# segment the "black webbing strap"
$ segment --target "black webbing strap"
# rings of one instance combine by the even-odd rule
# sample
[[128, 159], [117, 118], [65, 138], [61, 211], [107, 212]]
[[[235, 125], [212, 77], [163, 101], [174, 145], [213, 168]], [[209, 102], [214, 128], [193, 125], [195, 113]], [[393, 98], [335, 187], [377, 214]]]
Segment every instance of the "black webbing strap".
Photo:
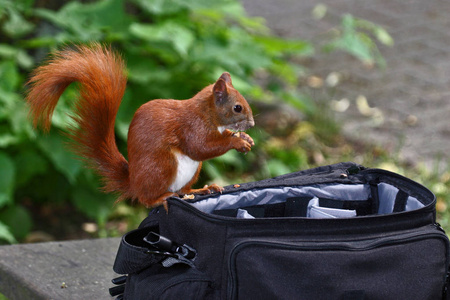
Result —
[[409, 195], [405, 192], [403, 190], [399, 190], [396, 196], [393, 212], [402, 212], [406, 210], [406, 206]]
[[152, 265], [160, 262], [168, 257], [169, 253], [158, 251], [143, 240], [148, 233], [152, 231], [153, 227], [146, 227], [138, 229], [129, 232], [123, 236], [115, 260], [113, 268], [114, 271], [119, 274], [128, 274], [135, 273], [147, 268]]
[[[164, 237], [159, 235], [158, 226], [151, 227], [143, 227], [129, 232], [123, 236], [116, 257], [113, 268], [114, 271], [119, 274], [133, 274], [148, 268], [156, 264], [160, 264], [164, 267], [168, 268], [176, 264], [184, 264], [192, 267], [197, 254], [196, 250], [184, 244], [180, 245]], [[110, 296], [119, 296], [115, 299], [123, 299], [127, 280], [127, 275], [112, 279], [112, 284], [117, 285], [109, 289]]]
[[180, 263], [186, 264], [192, 266], [197, 254], [196, 250], [185, 244], [181, 245], [174, 242], [158, 234], [158, 227], [144, 227], [129, 232], [123, 236], [116, 257], [113, 269], [117, 274], [130, 274], [138, 272], [147, 268], [155, 264], [160, 263], [165, 267], [169, 267], [175, 264]]
[[309, 201], [313, 198], [308, 196], [309, 197], [295, 197], [287, 198], [286, 203], [286, 208], [284, 213], [284, 217], [306, 217], [307, 215]]
[[[256, 218], [297, 217], [305, 217], [306, 215], [308, 204], [312, 197], [308, 196], [306, 197], [291, 197], [286, 199], [286, 202], [271, 204], [256, 205], [254, 206], [241, 207], [240, 209], [246, 210], [250, 215]], [[237, 216], [238, 208], [234, 209], [215, 210], [213, 214], [235, 218]]]
[[379, 181], [380, 180], [376, 179], [368, 182], [370, 186], [371, 197], [372, 201], [372, 206], [371, 210], [373, 214], [377, 214], [379, 210], [380, 201], [378, 191], [378, 187]]
[[[267, 204], [243, 207], [241, 209], [245, 210], [252, 216], [256, 218], [285, 217], [307, 217], [308, 211], [308, 206], [313, 197], [309, 196], [302, 197], [288, 197], [285, 202], [273, 204]], [[371, 215], [377, 211], [372, 211], [374, 203], [373, 199], [365, 200], [340, 200], [324, 198], [319, 198], [319, 206], [321, 207], [348, 210], [355, 210], [358, 216]], [[217, 215], [232, 217], [237, 217], [238, 208], [234, 209], [215, 210], [213, 213]]]

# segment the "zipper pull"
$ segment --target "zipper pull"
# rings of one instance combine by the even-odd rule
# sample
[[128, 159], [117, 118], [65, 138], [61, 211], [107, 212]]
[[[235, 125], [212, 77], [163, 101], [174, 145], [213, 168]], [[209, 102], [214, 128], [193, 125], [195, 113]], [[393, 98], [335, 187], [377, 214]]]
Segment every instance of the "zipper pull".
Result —
[[360, 166], [354, 165], [356, 166], [349, 167], [346, 171], [348, 175], [351, 175], [358, 174], [360, 171], [366, 169], [362, 166]]
[[365, 169], [365, 167], [361, 166], [353, 165], [355, 166], [350, 167], [344, 171], [347, 173], [344, 173], [340, 174], [340, 178], [343, 179], [349, 178], [347, 177], [350, 175], [354, 175], [359, 173], [360, 171]]
[[435, 226], [435, 228], [444, 233], [446, 233], [442, 226], [437, 222], [436, 221], [433, 225]]

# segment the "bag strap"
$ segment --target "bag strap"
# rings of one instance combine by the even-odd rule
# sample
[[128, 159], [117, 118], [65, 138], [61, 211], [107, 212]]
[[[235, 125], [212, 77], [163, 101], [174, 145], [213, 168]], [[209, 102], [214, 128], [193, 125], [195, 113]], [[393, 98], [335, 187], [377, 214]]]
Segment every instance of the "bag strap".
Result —
[[138, 272], [146, 268], [163, 260], [167, 256], [163, 253], [157, 252], [149, 246], [148, 246], [143, 242], [143, 238], [152, 228], [146, 227], [134, 230], [127, 233], [123, 236], [116, 256], [113, 268], [114, 271], [119, 274], [129, 274]]
[[[196, 250], [185, 244], [181, 245], [172, 241], [165, 237], [159, 235], [159, 225], [141, 227], [125, 234], [122, 238], [114, 263], [113, 270], [119, 274], [131, 274], [136, 273], [159, 263], [164, 267], [170, 267], [175, 264], [182, 263], [194, 267], [193, 262], [197, 255]], [[110, 296], [119, 296], [115, 299], [123, 299], [123, 295], [128, 276], [124, 275], [113, 279], [112, 282], [115, 286], [109, 289]]]
[[147, 268], [155, 264], [160, 263], [165, 267], [169, 267], [175, 264], [180, 263], [186, 264], [192, 266], [197, 254], [195, 249], [185, 244], [181, 245], [163, 236], [159, 235], [157, 226], [152, 227], [144, 227], [129, 232], [123, 236], [116, 257], [113, 268], [114, 271], [119, 274], [130, 274], [138, 272]]

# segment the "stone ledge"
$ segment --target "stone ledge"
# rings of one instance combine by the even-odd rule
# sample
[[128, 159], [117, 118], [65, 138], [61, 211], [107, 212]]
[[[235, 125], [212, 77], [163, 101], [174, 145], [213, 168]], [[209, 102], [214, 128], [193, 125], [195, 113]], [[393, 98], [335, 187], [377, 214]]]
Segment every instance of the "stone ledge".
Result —
[[108, 289], [112, 287], [111, 279], [117, 277], [112, 268], [117, 250], [120, 242], [120, 238], [109, 238], [107, 239], [100, 239], [29, 244], [13, 245], [0, 247], [0, 292], [10, 300], [23, 299], [110, 299]]

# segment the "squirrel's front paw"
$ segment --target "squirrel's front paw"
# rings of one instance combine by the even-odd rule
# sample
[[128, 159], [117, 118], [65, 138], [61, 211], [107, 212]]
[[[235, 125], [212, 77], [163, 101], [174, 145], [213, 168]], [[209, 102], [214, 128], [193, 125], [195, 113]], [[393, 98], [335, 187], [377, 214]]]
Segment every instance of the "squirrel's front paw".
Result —
[[234, 149], [235, 149], [239, 152], [246, 153], [250, 151], [251, 149], [251, 145], [248, 141], [239, 138], [238, 140], [237, 138], [235, 144]]
[[243, 139], [248, 142], [251, 146], [254, 146], [255, 145], [254, 141], [247, 133], [243, 132], [238, 132], [236, 135], [242, 139]]
[[234, 148], [239, 152], [241, 152], [246, 153], [250, 151], [252, 146], [256, 145], [255, 144], [252, 138], [247, 134], [243, 132], [237, 132], [239, 133], [234, 133], [233, 136], [238, 138]]

